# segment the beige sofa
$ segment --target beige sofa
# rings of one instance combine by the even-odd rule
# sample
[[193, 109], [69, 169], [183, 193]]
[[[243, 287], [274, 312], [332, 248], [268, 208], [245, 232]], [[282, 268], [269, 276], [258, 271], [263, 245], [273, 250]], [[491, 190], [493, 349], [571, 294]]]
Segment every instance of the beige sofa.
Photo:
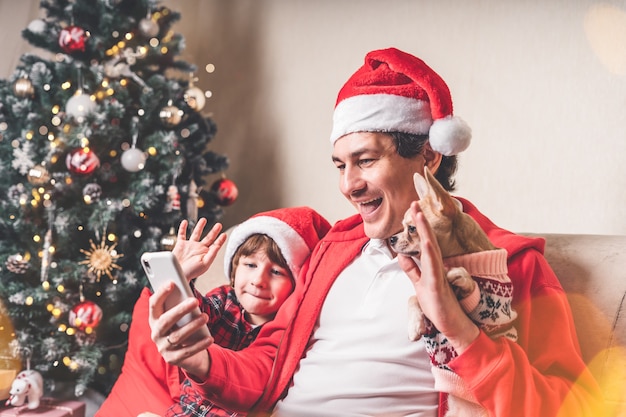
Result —
[[[538, 235], [546, 239], [546, 256], [567, 293], [571, 304], [584, 358], [604, 389], [610, 410], [609, 416], [626, 417], [626, 236], [583, 235], [569, 234], [552, 234]], [[223, 259], [217, 259], [210, 271], [198, 280], [197, 285], [200, 290], [204, 291], [227, 282], [223, 272]]]

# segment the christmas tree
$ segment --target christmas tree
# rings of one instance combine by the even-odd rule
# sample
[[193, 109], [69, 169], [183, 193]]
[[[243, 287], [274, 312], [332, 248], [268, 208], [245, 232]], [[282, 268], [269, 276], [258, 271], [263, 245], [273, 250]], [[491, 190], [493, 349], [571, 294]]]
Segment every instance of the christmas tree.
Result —
[[[236, 198], [236, 187], [222, 174], [228, 164], [228, 158], [206, 149], [217, 129], [210, 117], [202, 114], [207, 94], [196, 86], [196, 66], [179, 59], [185, 39], [171, 29], [181, 15], [153, 0], [41, 0], [41, 16], [22, 30], [22, 36], [42, 54], [25, 53], [9, 79], [0, 81], [0, 284], [1, 318], [9, 318], [11, 325], [1, 326], [0, 369], [16, 362], [41, 372], [48, 390], [57, 383], [74, 384], [77, 396], [90, 387], [106, 394], [117, 378], [123, 360], [133, 305], [146, 281], [139, 259], [144, 251], [170, 250], [175, 242], [177, 225], [186, 217], [192, 224], [200, 217], [206, 217], [211, 224], [221, 217], [223, 208]], [[207, 186], [211, 174], [218, 176]]]

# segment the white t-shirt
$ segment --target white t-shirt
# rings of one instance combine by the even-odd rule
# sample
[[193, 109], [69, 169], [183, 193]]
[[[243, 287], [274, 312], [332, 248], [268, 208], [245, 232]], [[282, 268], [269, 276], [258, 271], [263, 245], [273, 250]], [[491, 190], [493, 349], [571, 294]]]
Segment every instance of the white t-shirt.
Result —
[[432, 417], [437, 415], [438, 395], [434, 388], [434, 379], [430, 369], [430, 363], [422, 341], [412, 342], [408, 340], [407, 301], [414, 292], [413, 285], [392, 256], [384, 241], [372, 239], [365, 247], [361, 255], [341, 273], [332, 287], [324, 303], [319, 320], [310, 340], [305, 357], [301, 360], [286, 398], [278, 403], [273, 415], [277, 417], [338, 416], [409, 416]]

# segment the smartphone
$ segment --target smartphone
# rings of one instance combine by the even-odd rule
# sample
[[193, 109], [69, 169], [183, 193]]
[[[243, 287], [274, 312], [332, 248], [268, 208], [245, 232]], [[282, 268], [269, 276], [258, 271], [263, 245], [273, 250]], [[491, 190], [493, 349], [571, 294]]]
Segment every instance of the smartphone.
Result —
[[[164, 305], [166, 311], [177, 305], [188, 298], [195, 298], [189, 284], [185, 278], [181, 267], [174, 255], [169, 251], [161, 251], [157, 252], [146, 252], [142, 254], [140, 261], [154, 292], [168, 282], [173, 281], [175, 285], [173, 292], [166, 299]], [[187, 342], [194, 342], [211, 335], [207, 326], [203, 326], [185, 340]], [[187, 314], [177, 322], [177, 326], [181, 327], [190, 322], [193, 318], [198, 317], [201, 313], [198, 306], [191, 313]]]

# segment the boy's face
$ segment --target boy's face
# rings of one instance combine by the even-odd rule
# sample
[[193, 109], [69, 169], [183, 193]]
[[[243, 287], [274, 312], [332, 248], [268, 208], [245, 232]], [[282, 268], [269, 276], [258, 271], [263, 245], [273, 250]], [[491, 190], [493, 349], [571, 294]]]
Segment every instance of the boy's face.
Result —
[[277, 311], [293, 290], [293, 281], [288, 270], [271, 261], [263, 250], [259, 250], [248, 256], [241, 256], [238, 263], [235, 267], [234, 286], [235, 293], [246, 314], [246, 319], [253, 324], [262, 324], [274, 318]]
[[369, 238], [386, 239], [401, 230], [403, 217], [411, 202], [418, 199], [413, 182], [413, 173], [423, 172], [425, 160], [422, 155], [411, 158], [403, 158], [397, 152], [392, 137], [383, 133], [359, 132], [346, 135], [335, 142], [332, 158], [339, 172], [339, 189], [356, 209], [363, 219], [365, 233]]

